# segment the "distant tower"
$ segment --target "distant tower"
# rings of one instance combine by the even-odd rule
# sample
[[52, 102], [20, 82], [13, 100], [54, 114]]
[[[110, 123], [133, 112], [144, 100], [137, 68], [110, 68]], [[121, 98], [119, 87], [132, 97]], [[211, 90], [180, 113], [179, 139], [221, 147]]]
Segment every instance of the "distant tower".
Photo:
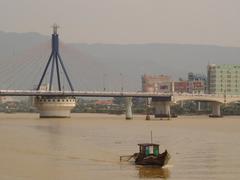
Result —
[[43, 73], [37, 87], [37, 90], [40, 90], [43, 80], [49, 67], [50, 66], [51, 66], [50, 77], [49, 87], [49, 91], [51, 91], [53, 88], [53, 80], [55, 68], [55, 64], [56, 66], [57, 82], [58, 86], [58, 90], [60, 91], [62, 90], [61, 85], [60, 71], [60, 67], [61, 67], [67, 80], [69, 86], [72, 91], [74, 91], [73, 85], [72, 84], [67, 73], [66, 69], [64, 65], [61, 57], [59, 51], [59, 40], [57, 31], [59, 27], [57, 24], [55, 24], [53, 25], [52, 44], [52, 51], [47, 63], [47, 65], [46, 65]]
[[[75, 107], [76, 103], [75, 97], [61, 96], [36, 96], [34, 100], [35, 105], [38, 109], [40, 114], [40, 118], [53, 118], [53, 117], [57, 118], [70, 117], [71, 113], [71, 109]], [[60, 70], [61, 67], [63, 71], [66, 78], [71, 91], [74, 91], [73, 87], [65, 68], [61, 57], [59, 53], [59, 41], [57, 31], [58, 27], [55, 23], [53, 26], [52, 43], [52, 51], [40, 80], [38, 86], [37, 85], [37, 90], [43, 90], [43, 88], [41, 88], [43, 80], [48, 70], [49, 66], [51, 66], [50, 73], [50, 77], [49, 88], [45, 88], [44, 91], [49, 91], [53, 90], [53, 80], [55, 68], [55, 64], [56, 66], [56, 73], [58, 89], [60, 91], [62, 91], [61, 87]]]

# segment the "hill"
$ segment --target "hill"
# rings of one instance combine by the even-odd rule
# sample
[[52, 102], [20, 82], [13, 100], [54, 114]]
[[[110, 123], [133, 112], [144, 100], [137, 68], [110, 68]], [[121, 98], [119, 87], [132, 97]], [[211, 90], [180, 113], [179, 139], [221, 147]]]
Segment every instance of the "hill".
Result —
[[[186, 78], [188, 72], [201, 73], [206, 74], [206, 67], [208, 63], [223, 64], [239, 64], [240, 54], [240, 48], [236, 47], [226, 47], [211, 45], [170, 44], [89, 44], [80, 43], [76, 44], [63, 44], [61, 50], [63, 58], [76, 89], [95, 90], [102, 90], [104, 86], [108, 90], [120, 90], [122, 85], [125, 90], [141, 90], [141, 75], [146, 74], [167, 74], [176, 79], [180, 77]], [[47, 61], [50, 50], [50, 37], [35, 33], [8, 33], [0, 31], [0, 62], [2, 65], [0, 74], [1, 76], [0, 83], [5, 77], [12, 76], [13, 71], [18, 78], [22, 77], [20, 72], [17, 74], [19, 67], [17, 63], [25, 63], [26, 56], [33, 57], [34, 62], [29, 63], [29, 67], [22, 71], [27, 75], [35, 69], [38, 73], [35, 79], [29, 80], [17, 80], [22, 87], [31, 87], [38, 82], [44, 65]], [[11, 71], [4, 71], [5, 67], [9, 63], [13, 64]], [[44, 48], [39, 44], [48, 44], [44, 46], [45, 50], [38, 50], [38, 47]], [[21, 88], [15, 83], [13, 83], [16, 89]], [[38, 56], [41, 61], [41, 66], [35, 62], [39, 61]], [[3, 84], [8, 87], [8, 81]]]

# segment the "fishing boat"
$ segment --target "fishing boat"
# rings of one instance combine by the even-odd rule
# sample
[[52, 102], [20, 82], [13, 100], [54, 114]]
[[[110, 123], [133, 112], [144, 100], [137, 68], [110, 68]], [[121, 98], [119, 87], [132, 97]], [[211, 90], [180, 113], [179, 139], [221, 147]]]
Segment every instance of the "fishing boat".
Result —
[[138, 165], [154, 165], [161, 166], [161, 167], [167, 164], [170, 158], [170, 155], [166, 149], [163, 153], [159, 153], [159, 144], [148, 143], [144, 143], [142, 144], [138, 144], [139, 148], [139, 152], [134, 154], [133, 157], [135, 160], [135, 164]]
[[166, 149], [163, 153], [159, 153], [159, 144], [152, 143], [152, 131], [151, 133], [151, 143], [146, 143], [138, 144], [139, 148], [139, 152], [129, 156], [120, 156], [120, 161], [123, 161], [125, 158], [125, 161], [129, 161], [134, 158], [136, 166], [137, 165], [154, 165], [162, 167], [167, 164], [170, 158], [170, 155]]

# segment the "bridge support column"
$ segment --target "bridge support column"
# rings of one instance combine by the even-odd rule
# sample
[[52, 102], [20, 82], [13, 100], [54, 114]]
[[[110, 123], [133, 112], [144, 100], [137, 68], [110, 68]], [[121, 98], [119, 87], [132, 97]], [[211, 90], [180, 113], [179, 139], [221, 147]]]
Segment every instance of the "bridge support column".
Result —
[[170, 103], [172, 102], [169, 101], [154, 101], [153, 103], [152, 101], [155, 111], [155, 118], [162, 117], [169, 117], [167, 118], [171, 117], [170, 107]]
[[212, 114], [208, 116], [211, 117], [222, 117], [221, 114], [220, 107], [221, 103], [217, 102], [213, 102], [211, 103], [212, 107]]
[[130, 120], [133, 119], [132, 106], [132, 97], [126, 97], [125, 101], [126, 99], [126, 120]]
[[201, 102], [199, 100], [197, 103], [198, 108], [197, 106], [198, 111], [201, 111]]
[[184, 102], [182, 101], [180, 101], [180, 105], [182, 109], [184, 106]]
[[150, 114], [150, 108], [151, 100], [152, 99], [148, 98], [146, 100], [146, 118], [144, 119], [149, 120], [151, 119]]

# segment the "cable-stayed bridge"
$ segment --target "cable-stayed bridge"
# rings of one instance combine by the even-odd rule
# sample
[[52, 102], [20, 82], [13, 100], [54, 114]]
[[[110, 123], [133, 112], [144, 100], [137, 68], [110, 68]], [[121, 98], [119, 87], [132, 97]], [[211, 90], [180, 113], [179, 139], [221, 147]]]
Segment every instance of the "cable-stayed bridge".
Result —
[[[123, 81], [118, 82], [121, 86], [121, 91], [93, 91], [89, 90], [83, 91], [74, 90], [75, 83], [71, 83], [71, 78], [68, 73], [70, 71], [65, 66], [59, 51], [59, 40], [57, 30], [59, 26], [55, 25], [53, 27], [52, 41], [50, 57], [42, 56], [41, 59], [48, 59], [46, 67], [38, 61], [32, 61], [36, 58], [34, 55], [38, 48], [32, 49], [32, 55], [20, 62], [16, 63], [11, 62], [5, 66], [1, 66], [0, 69], [1, 75], [12, 70], [12, 66], [16, 66], [17, 71], [11, 73], [10, 77], [4, 80], [10, 84], [16, 84], [16, 82], [12, 81], [14, 75], [16, 75], [20, 71], [32, 64], [37, 62], [38, 69], [33, 68], [22, 76], [20, 77], [24, 82], [27, 77], [31, 77], [34, 82], [35, 83], [39, 76], [35, 75], [35, 77], [31, 76], [37, 71], [43, 73], [37, 86], [32, 90], [13, 90], [10, 86], [4, 89], [0, 90], [0, 96], [35, 96], [35, 104], [40, 111], [40, 117], [69, 117], [71, 108], [75, 106], [75, 97], [79, 96], [82, 97], [126, 97], [126, 118], [131, 119], [132, 117], [131, 107], [132, 105], [131, 98], [133, 97], [152, 98], [152, 104], [155, 108], [155, 116], [164, 116], [168, 117], [171, 116], [170, 108], [171, 104], [181, 101], [186, 101], [190, 100], [211, 102], [213, 109], [212, 115], [217, 117], [221, 116], [220, 109], [220, 105], [224, 103], [228, 103], [240, 101], [240, 96], [234, 96], [219, 94], [221, 95], [201, 94], [175, 93], [173, 88], [171, 93], [143, 92], [137, 92], [123, 91]], [[41, 86], [45, 86], [45, 90], [42, 90]], [[46, 52], [45, 48], [44, 52]]]
[[[162, 116], [170, 115], [170, 108], [171, 104], [176, 103], [183, 101], [192, 101], [211, 102], [213, 107], [213, 116], [221, 116], [220, 111], [220, 104], [227, 104], [236, 102], [240, 101], [240, 96], [238, 95], [208, 94], [200, 94], [178, 93], [168, 93], [146, 92], [127, 92], [119, 91], [121, 92], [113, 91], [75, 91], [57, 91], [29, 90], [0, 90], [0, 96], [29, 96], [50, 97], [50, 99], [55, 99], [51, 97], [65, 97], [63, 98], [70, 97], [121, 97], [130, 98], [130, 99], [127, 99], [128, 104], [129, 102], [131, 107], [131, 97], [151, 98], [154, 105], [158, 112], [157, 112], [159, 116], [164, 115]], [[45, 100], [43, 97], [39, 102], [49, 101], [49, 99]], [[132, 117], [131, 113], [128, 117]]]

